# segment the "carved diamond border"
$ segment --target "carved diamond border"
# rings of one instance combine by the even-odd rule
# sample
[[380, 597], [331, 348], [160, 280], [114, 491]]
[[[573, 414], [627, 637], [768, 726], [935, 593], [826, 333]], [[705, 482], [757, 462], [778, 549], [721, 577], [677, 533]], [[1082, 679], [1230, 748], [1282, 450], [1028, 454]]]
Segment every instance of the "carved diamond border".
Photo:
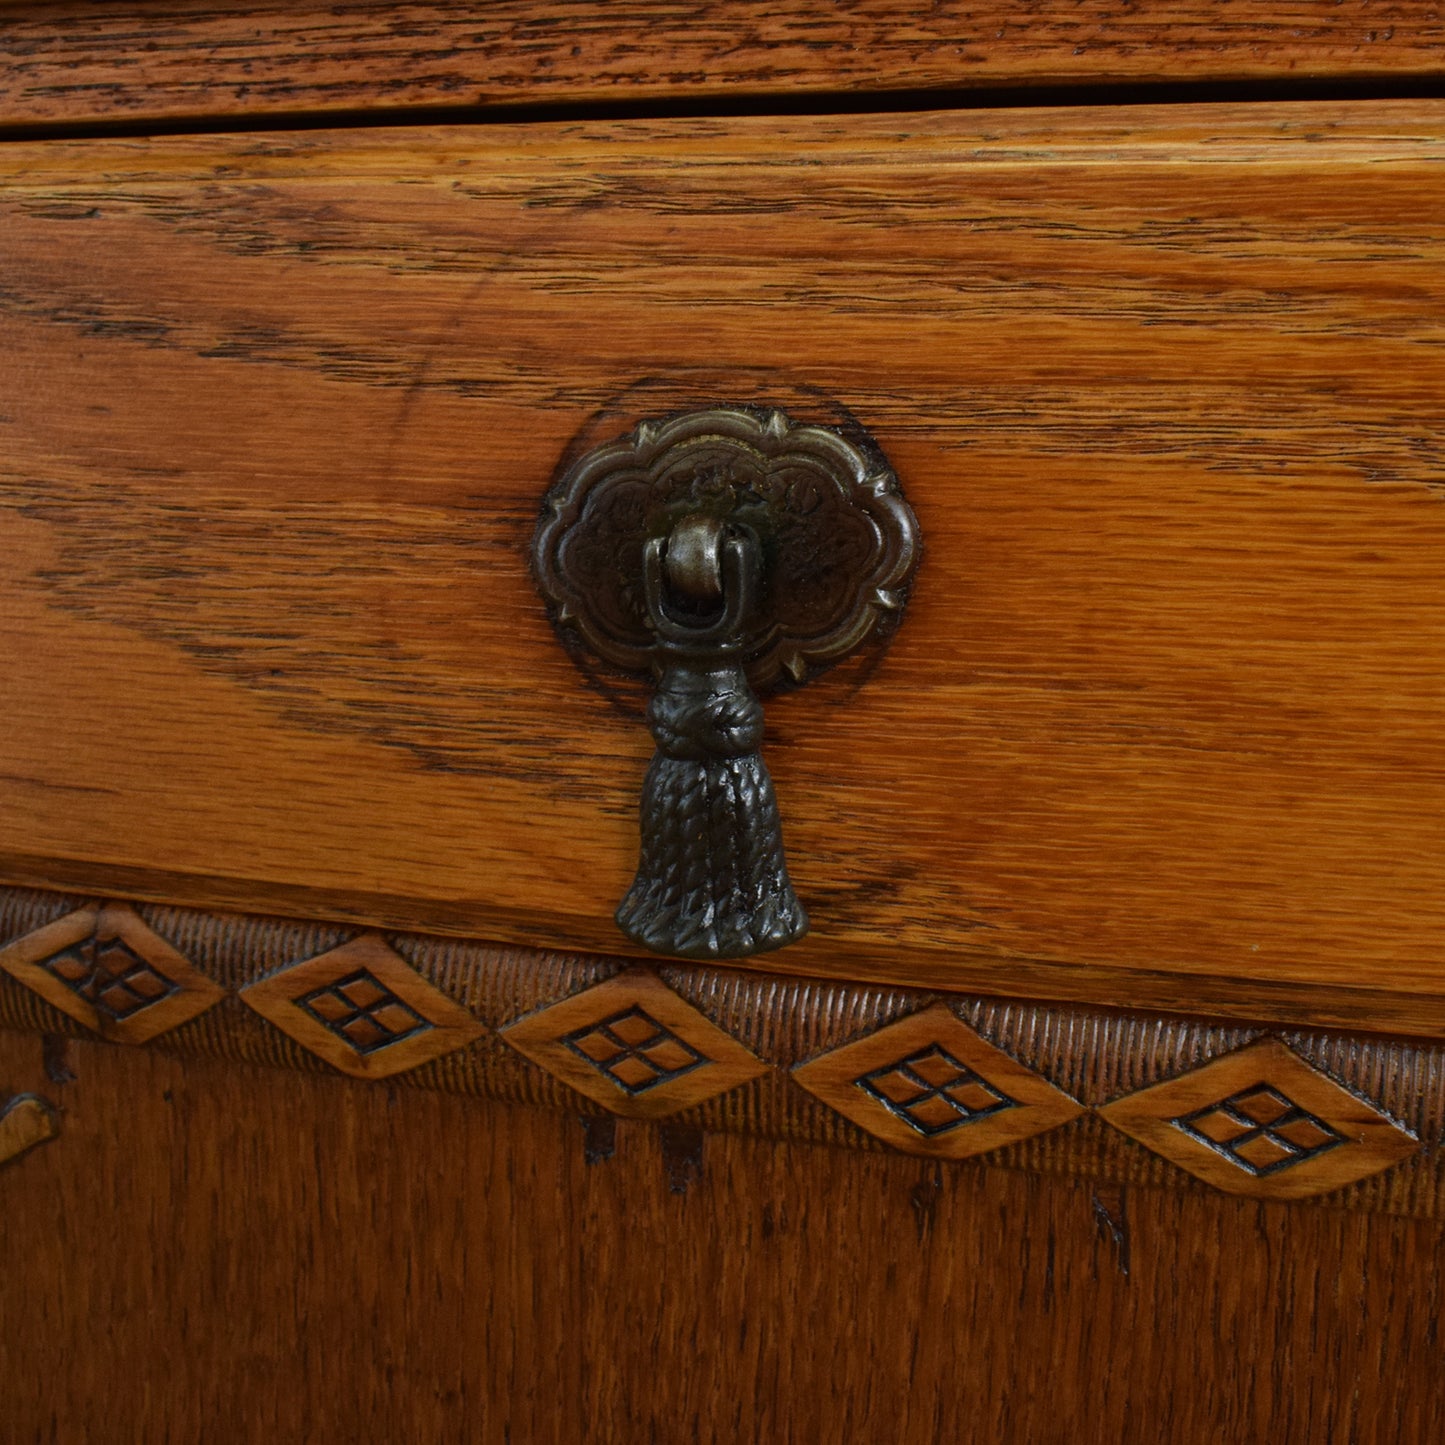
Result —
[[[961, 1159], [995, 1150], [1060, 1126], [1085, 1113], [1085, 1107], [967, 1027], [944, 1003], [938, 1003], [795, 1068], [792, 1077], [813, 1095], [875, 1137], [903, 1151], [938, 1158]], [[868, 1075], [897, 1064], [932, 1046], [939, 1046], [1012, 1101], [1012, 1106], [982, 1115], [944, 1133], [923, 1135], [861, 1084]]]
[[[343, 945], [270, 974], [240, 991], [241, 1000], [304, 1048], [342, 1072], [357, 1078], [379, 1079], [410, 1070], [471, 1043], [485, 1032], [485, 1026], [468, 1010], [428, 982], [377, 933], [365, 933]], [[302, 1007], [299, 1001], [360, 971], [367, 972], [426, 1022], [428, 1027], [369, 1053], [358, 1050]]]
[[[1277, 1200], [1300, 1199], [1337, 1189], [1393, 1166], [1421, 1147], [1415, 1137], [1379, 1110], [1311, 1066], [1276, 1039], [1265, 1039], [1166, 1081], [1122, 1097], [1098, 1108], [1096, 1112], [1112, 1127], [1205, 1182], [1232, 1193]], [[1183, 1120], [1261, 1085], [1271, 1086], [1344, 1137], [1344, 1142], [1272, 1172], [1258, 1174], [1184, 1127]]]
[[[527, 1016], [502, 1030], [501, 1037], [520, 1053], [579, 1092], [617, 1114], [635, 1118], [661, 1118], [702, 1102], [767, 1073], [769, 1067], [645, 968], [632, 968], [598, 985]], [[567, 1041], [633, 1009], [640, 1009], [701, 1057], [703, 1061], [638, 1092], [630, 1092]]]
[[[0, 967], [22, 984], [88, 1028], [106, 1038], [132, 1044], [142, 1044], [202, 1014], [225, 996], [225, 989], [200, 971], [182, 954], [147, 925], [130, 905], [114, 902], [90, 904], [28, 934], [0, 950]], [[94, 1006], [43, 965], [94, 936], [105, 940], [118, 939], [175, 987], [173, 991], [119, 1020]]]

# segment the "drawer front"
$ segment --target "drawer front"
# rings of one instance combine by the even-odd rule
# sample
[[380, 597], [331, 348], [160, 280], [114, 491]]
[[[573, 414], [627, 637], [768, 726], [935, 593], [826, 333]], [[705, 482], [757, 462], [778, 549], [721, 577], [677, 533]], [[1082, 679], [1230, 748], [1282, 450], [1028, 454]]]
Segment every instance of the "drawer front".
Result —
[[767, 753], [812, 934], [784, 956], [795, 972], [1440, 1031], [1444, 1026], [1445, 606], [1440, 407], [1445, 381], [1445, 107], [1414, 103], [792, 120], [518, 127], [17, 145], [0, 152], [0, 315], [7, 375], [0, 412], [6, 684], [0, 870], [6, 881], [627, 953], [610, 917], [636, 863], [636, 795], [650, 749], [637, 684], [578, 666], [553, 634], [526, 563], [540, 500], [560, 461], [650, 415], [716, 402], [777, 403], [804, 420], [856, 419], [885, 449], [918, 515], [926, 552], [894, 641], [769, 704]]

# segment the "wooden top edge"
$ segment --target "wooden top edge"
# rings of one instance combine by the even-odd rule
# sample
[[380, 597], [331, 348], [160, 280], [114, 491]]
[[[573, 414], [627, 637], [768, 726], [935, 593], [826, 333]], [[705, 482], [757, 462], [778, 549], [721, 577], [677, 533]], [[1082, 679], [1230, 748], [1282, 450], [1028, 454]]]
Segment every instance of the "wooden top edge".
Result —
[[[1143, 1009], [1184, 1016], [1202, 1014], [1270, 1027], [1294, 1026], [1336, 1028], [1426, 1040], [1445, 1039], [1445, 997], [1416, 992], [1404, 982], [1364, 987], [1338, 980], [1242, 977], [1171, 969], [1163, 958], [1150, 968], [988, 955], [954, 947], [943, 951], [877, 950], [850, 945], [819, 956], [793, 950], [729, 962], [728, 967], [763, 976], [780, 971], [823, 984], [898, 988], [1124, 1010]], [[677, 962], [646, 953], [604, 922], [593, 935], [583, 936], [571, 918], [551, 937], [544, 936], [534, 917], [516, 922], [492, 908], [376, 896], [337, 896], [302, 886], [202, 876], [159, 875], [138, 867], [11, 857], [0, 858], [0, 889], [59, 890], [96, 897], [123, 897], [153, 905], [238, 913], [265, 912], [324, 926], [410, 931], [443, 939], [486, 939], [491, 947], [581, 950], [614, 960], [630, 959], [659, 966]]]
[[1220, 0], [1174, 0], [1123, 10], [1108, 0], [1043, 0], [1025, 7], [957, 0], [921, 7], [904, 0], [881, 0], [823, 11], [809, 0], [718, 0], [682, 7], [655, 0], [581, 0], [563, 7], [513, 0], [477, 7], [458, 0], [402, 5], [365, 0], [344, 7], [237, 0], [206, 4], [127, 0], [100, 7], [74, 0], [0, 6], [0, 44], [8, 59], [0, 78], [0, 125], [232, 116], [238, 118], [453, 107], [656, 102], [854, 92], [1009, 89], [1023, 86], [1376, 79], [1440, 75], [1445, 31], [1436, 8], [1359, 0], [1243, 6]]
[[1445, 162], [1445, 99], [1249, 104], [1136, 105], [1113, 107], [1034, 107], [995, 111], [940, 111], [843, 116], [744, 117], [459, 125], [419, 125], [175, 136], [11, 141], [0, 148], [0, 171], [10, 186], [39, 171], [50, 181], [68, 171], [88, 179], [122, 174], [163, 183], [202, 177], [231, 181], [384, 171], [414, 184], [439, 175], [476, 174], [476, 157], [486, 157], [488, 176], [504, 173], [507, 166], [591, 161], [600, 149], [653, 166], [664, 145], [669, 165], [790, 167], [825, 159], [829, 164], [946, 167], [1011, 167], [1196, 165], [1372, 165]]

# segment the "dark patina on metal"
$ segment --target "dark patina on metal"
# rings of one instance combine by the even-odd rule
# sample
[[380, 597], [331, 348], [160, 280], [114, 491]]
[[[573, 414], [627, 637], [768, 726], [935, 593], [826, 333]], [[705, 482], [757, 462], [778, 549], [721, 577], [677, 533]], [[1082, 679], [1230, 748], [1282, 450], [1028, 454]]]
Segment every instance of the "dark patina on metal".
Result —
[[866, 439], [791, 420], [777, 409], [713, 408], [640, 423], [631, 434], [590, 450], [558, 478], [548, 494], [534, 543], [534, 573], [559, 625], [572, 628], [598, 656], [618, 667], [658, 678], [647, 719], [658, 748], [643, 786], [640, 861], [635, 881], [618, 909], [617, 923], [630, 938], [660, 953], [702, 959], [746, 956], [784, 946], [805, 934], [808, 920], [789, 880], [774, 789], [760, 753], [764, 716], [754, 691], [805, 679], [847, 655], [901, 607], [918, 554], [916, 521], [882, 455]]

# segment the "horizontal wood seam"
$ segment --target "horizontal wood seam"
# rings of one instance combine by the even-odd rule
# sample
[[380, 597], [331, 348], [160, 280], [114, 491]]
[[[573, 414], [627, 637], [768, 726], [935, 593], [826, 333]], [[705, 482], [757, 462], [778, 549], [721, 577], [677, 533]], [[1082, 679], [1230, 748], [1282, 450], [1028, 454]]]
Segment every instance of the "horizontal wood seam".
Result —
[[802, 94], [712, 95], [706, 99], [546, 102], [469, 106], [421, 103], [354, 110], [279, 110], [250, 114], [196, 112], [149, 119], [115, 119], [103, 114], [33, 123], [0, 118], [0, 142], [127, 139], [438, 126], [487, 128], [511, 125], [600, 125], [672, 120], [726, 120], [949, 112], [987, 112], [1028, 107], [1113, 109], [1132, 106], [1263, 105], [1345, 102], [1378, 103], [1445, 99], [1445, 76], [1404, 77], [1382, 74], [1329, 80], [1283, 76], [1263, 82], [1161, 80], [1137, 84], [1019, 85], [977, 89], [959, 88], [881, 90], [867, 93], [825, 91]]

